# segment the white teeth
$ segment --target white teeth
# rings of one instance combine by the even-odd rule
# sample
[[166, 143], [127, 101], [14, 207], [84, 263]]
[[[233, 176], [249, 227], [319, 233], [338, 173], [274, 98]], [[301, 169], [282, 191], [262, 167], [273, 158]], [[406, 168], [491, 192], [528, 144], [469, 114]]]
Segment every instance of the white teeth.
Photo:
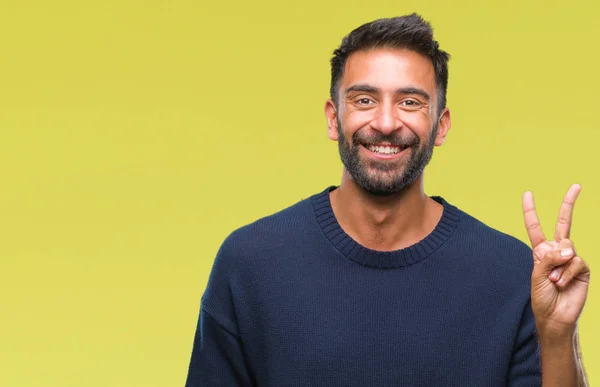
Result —
[[399, 147], [381, 146], [377, 146], [371, 145], [367, 148], [371, 151], [375, 153], [386, 154], [395, 154], [400, 152], [400, 148]]

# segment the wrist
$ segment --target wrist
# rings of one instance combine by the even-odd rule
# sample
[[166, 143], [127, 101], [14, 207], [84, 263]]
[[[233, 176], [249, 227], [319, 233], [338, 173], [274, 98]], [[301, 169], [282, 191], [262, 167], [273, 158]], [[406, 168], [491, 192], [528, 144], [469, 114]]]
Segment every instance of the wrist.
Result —
[[557, 324], [550, 322], [544, 323], [536, 323], [536, 329], [541, 348], [551, 349], [549, 348], [573, 348], [575, 343], [577, 332], [577, 325], [571, 325]]

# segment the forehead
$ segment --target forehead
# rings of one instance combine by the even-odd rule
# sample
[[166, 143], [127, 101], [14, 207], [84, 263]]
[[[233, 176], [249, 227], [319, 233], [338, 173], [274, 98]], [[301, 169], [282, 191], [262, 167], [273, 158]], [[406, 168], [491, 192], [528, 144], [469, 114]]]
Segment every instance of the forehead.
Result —
[[385, 90], [389, 88], [395, 90], [400, 87], [410, 86], [423, 88], [434, 95], [435, 91], [435, 74], [432, 62], [428, 57], [407, 49], [383, 48], [372, 49], [354, 52], [347, 58], [340, 88], [342, 92], [346, 88], [356, 84], [369, 84]]

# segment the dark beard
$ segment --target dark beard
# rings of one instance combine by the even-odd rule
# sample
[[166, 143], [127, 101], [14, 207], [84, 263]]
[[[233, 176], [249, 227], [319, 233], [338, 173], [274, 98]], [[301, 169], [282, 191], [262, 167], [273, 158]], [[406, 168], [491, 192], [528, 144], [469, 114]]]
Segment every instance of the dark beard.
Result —
[[[414, 134], [407, 138], [396, 134], [387, 136], [378, 133], [370, 136], [363, 136], [360, 130], [354, 133], [351, 146], [344, 136], [342, 125], [338, 117], [338, 146], [342, 162], [348, 172], [359, 186], [368, 193], [379, 196], [388, 196], [404, 192], [423, 173], [424, 169], [431, 159], [438, 127], [437, 122], [434, 126], [427, 144], [422, 146], [419, 138]], [[406, 148], [409, 153], [407, 161], [399, 160], [392, 162], [385, 161], [361, 160], [359, 153], [361, 144], [388, 142], [395, 146]], [[369, 172], [375, 170], [376, 172]]]

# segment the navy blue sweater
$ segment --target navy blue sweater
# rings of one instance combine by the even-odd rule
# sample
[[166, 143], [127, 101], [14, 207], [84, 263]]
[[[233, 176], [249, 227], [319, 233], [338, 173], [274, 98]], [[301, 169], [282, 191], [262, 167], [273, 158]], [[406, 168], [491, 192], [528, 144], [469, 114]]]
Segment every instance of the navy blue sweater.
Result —
[[539, 349], [530, 302], [530, 278], [533, 262], [530, 248], [518, 240], [488, 227], [439, 197], [433, 197], [444, 206], [442, 218], [432, 233], [415, 245], [394, 252], [378, 252], [361, 246], [344, 232], [335, 218], [329, 198], [331, 187], [282, 211], [234, 231], [223, 243], [217, 255], [202, 301], [187, 380], [187, 387], [207, 386], [540, 386], [541, 382]]

